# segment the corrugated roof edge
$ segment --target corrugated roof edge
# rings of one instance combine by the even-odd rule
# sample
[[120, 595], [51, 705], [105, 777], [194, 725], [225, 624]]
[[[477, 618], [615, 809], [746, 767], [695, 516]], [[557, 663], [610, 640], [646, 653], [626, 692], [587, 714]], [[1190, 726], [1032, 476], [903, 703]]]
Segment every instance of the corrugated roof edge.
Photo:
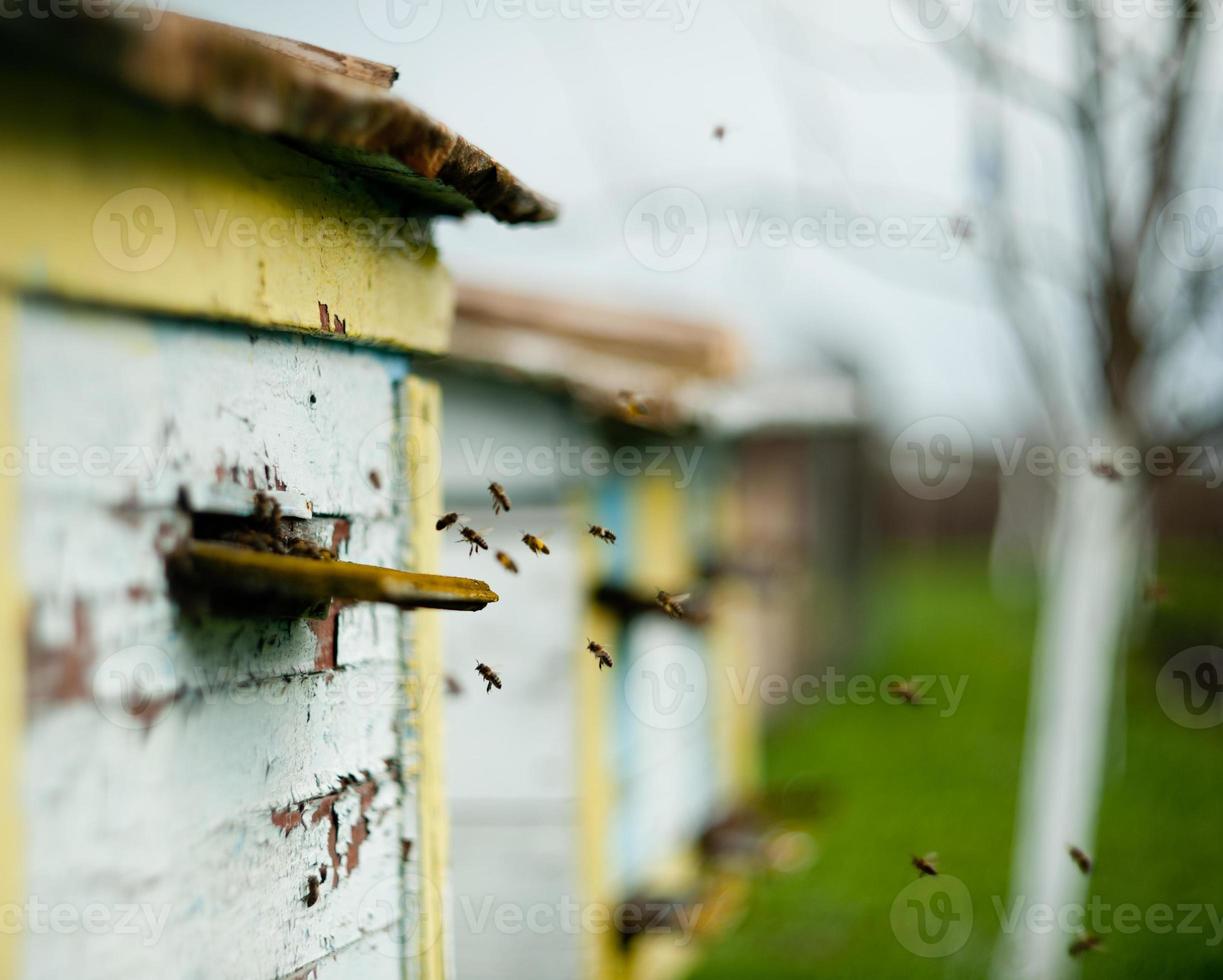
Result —
[[505, 223], [538, 223], [555, 219], [557, 206], [522, 183], [512, 173], [479, 148], [421, 110], [365, 80], [313, 65], [265, 43], [265, 37], [213, 22], [153, 10], [142, 18], [134, 11], [126, 17], [81, 17], [68, 20], [24, 15], [0, 19], [0, 37], [74, 69], [85, 68], [151, 101], [176, 108], [196, 108], [226, 125], [290, 140], [305, 150], [376, 181], [390, 184], [411, 198], [426, 200], [437, 213], [456, 214], [478, 209]]

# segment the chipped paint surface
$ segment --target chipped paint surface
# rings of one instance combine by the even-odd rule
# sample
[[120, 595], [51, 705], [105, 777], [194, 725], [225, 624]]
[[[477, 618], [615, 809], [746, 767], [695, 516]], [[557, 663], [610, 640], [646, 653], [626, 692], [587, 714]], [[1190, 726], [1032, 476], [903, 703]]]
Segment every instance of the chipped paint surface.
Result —
[[[24, 893], [31, 900], [78, 909], [138, 907], [137, 929], [25, 934], [23, 976], [399, 977], [419, 898], [401, 872], [408, 811], [415, 811], [418, 775], [402, 763], [405, 616], [392, 607], [355, 604], [324, 621], [198, 618], [180, 611], [168, 596], [163, 558], [191, 528], [177, 502], [184, 487], [192, 499], [252, 499], [251, 487], [283, 494], [313, 516], [309, 533], [350, 560], [398, 567], [408, 521], [396, 502], [364, 478], [374, 465], [391, 477], [400, 465], [394, 437], [365, 441], [396, 416], [396, 377], [403, 371], [383, 354], [291, 336], [149, 321], [44, 303], [22, 306], [18, 430], [9, 444], [62, 447], [61, 463], [84, 459], [92, 446], [149, 448], [159, 464], [149, 473], [83, 472], [71, 465], [26, 468], [19, 545], [21, 585], [31, 598], [25, 629], [29, 660], [28, 718], [23, 737]], [[35, 384], [46, 378], [73, 379], [66, 385]]]
[[404, 224], [401, 208], [360, 182], [277, 141], [233, 131], [194, 115], [142, 104], [45, 70], [0, 64], [0, 85], [9, 95], [0, 108], [0, 208], [5, 216], [5, 235], [0, 238], [0, 283], [115, 307], [262, 325], [430, 351], [445, 351], [453, 318], [454, 288], [432, 245]]
[[[18, 785], [24, 715], [22, 708], [25, 689], [22, 638], [22, 588], [15, 560], [18, 505], [18, 481], [12, 477], [0, 475], [0, 669], [4, 672], [5, 682], [0, 685], [0, 785], [11, 787]], [[14, 298], [0, 288], [0, 445], [15, 444], [14, 392], [17, 366]], [[22, 899], [25, 856], [22, 845], [25, 821], [20, 806], [0, 806], [0, 903], [9, 908]], [[0, 977], [18, 976], [20, 958], [20, 936], [7, 931], [0, 935]]]
[[[436, 610], [420, 610], [413, 618], [413, 642], [407, 646], [407, 694], [415, 712], [403, 752], [405, 759], [414, 758], [419, 772], [418, 812], [420, 849], [413, 858], [410, 837], [404, 836], [402, 856], [405, 867], [413, 869], [431, 884], [420, 912], [424, 920], [421, 933], [432, 938], [419, 946], [419, 969], [422, 980], [444, 980], [455, 975], [452, 939], [444, 903], [449, 890], [450, 833], [445, 793], [442, 744], [444, 671], [441, 643], [441, 621]], [[407, 420], [405, 456], [409, 470], [409, 484], [417, 489], [412, 496], [412, 529], [403, 566], [421, 571], [437, 571], [440, 566], [440, 542], [433, 525], [442, 508], [441, 484], [437, 468], [440, 464], [441, 396], [439, 385], [411, 375], [402, 388], [402, 402]], [[405, 976], [412, 974], [405, 963]]]

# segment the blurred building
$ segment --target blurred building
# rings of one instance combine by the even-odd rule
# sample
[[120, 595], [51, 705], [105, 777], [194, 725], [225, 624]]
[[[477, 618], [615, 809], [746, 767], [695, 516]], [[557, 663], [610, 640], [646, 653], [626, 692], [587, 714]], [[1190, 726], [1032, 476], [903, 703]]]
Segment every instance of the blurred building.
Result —
[[[514, 293], [461, 289], [451, 357], [427, 370], [442, 387], [445, 506], [485, 532], [490, 552], [473, 554], [451, 531], [446, 573], [488, 575], [504, 602], [477, 618], [446, 620], [445, 659], [457, 682], [447, 707], [446, 759], [452, 815], [455, 954], [461, 976], [676, 976], [690, 964], [700, 935], [717, 927], [737, 891], [719, 871], [718, 830], [752, 806], [757, 786], [763, 703], [750, 687], [762, 672], [793, 675], [841, 638], [857, 566], [857, 414], [853, 382], [833, 373], [796, 385], [749, 385], [735, 336], [717, 327]], [[558, 911], [560, 902], [605, 915], [601, 928], [505, 931], [489, 927], [489, 917], [504, 908]], [[472, 672], [476, 659], [498, 664], [506, 690], [486, 692]], [[682, 620], [668, 616], [657, 600], [658, 590], [689, 595]], [[494, 515], [488, 484], [495, 481], [512, 497], [513, 511]], [[546, 538], [552, 554], [533, 556], [518, 540], [524, 532]], [[616, 666], [604, 672], [586, 646], [591, 639], [607, 648]], [[660, 918], [657, 928], [633, 930], [633, 916]], [[592, 535], [591, 524], [615, 534], [614, 545]], [[515, 568], [499, 565], [500, 550]]]

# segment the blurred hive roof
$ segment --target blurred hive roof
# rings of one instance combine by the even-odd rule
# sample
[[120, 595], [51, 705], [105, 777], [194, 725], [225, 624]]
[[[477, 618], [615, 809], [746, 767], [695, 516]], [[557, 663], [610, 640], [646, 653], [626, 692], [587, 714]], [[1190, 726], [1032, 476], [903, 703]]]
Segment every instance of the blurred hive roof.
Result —
[[82, 70], [121, 86], [143, 98], [168, 107], [197, 109], [226, 125], [284, 139], [306, 152], [393, 188], [408, 204], [435, 213], [457, 215], [479, 209], [506, 223], [550, 221], [557, 215], [555, 205], [529, 188], [485, 152], [411, 104], [388, 94], [397, 72], [391, 67], [298, 42], [175, 14], [128, 8], [127, 16], [84, 16], [66, 19], [20, 13], [0, 20], [0, 44], [76, 71]]
[[[833, 364], [810, 364], [786, 374], [747, 375], [748, 355], [740, 336], [724, 326], [542, 296], [466, 285], [460, 287], [450, 358], [530, 383], [560, 388], [596, 412], [651, 429], [692, 423], [731, 435], [851, 427], [861, 422], [857, 379]], [[635, 410], [635, 403], [646, 407], [644, 414]]]
[[679, 396], [684, 389], [696, 384], [729, 381], [741, 373], [747, 357], [738, 336], [720, 325], [668, 318], [644, 312], [581, 303], [549, 297], [461, 285], [450, 357], [505, 375], [563, 389], [599, 414], [614, 416], [652, 429], [692, 421]]

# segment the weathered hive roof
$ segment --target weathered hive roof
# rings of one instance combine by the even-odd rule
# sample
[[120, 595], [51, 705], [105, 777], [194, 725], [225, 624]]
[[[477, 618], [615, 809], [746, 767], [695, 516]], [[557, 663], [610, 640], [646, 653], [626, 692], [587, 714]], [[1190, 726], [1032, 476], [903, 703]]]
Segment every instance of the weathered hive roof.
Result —
[[224, 124], [293, 142], [300, 149], [391, 187], [431, 212], [456, 215], [479, 209], [506, 223], [549, 221], [556, 217], [556, 205], [529, 188], [488, 154], [418, 108], [387, 92], [397, 73], [394, 68], [305, 44], [171, 13], [150, 10], [147, 17], [85, 16], [68, 19], [23, 15], [0, 20], [0, 51], [8, 44], [72, 71], [85, 71], [161, 105], [201, 111]]

